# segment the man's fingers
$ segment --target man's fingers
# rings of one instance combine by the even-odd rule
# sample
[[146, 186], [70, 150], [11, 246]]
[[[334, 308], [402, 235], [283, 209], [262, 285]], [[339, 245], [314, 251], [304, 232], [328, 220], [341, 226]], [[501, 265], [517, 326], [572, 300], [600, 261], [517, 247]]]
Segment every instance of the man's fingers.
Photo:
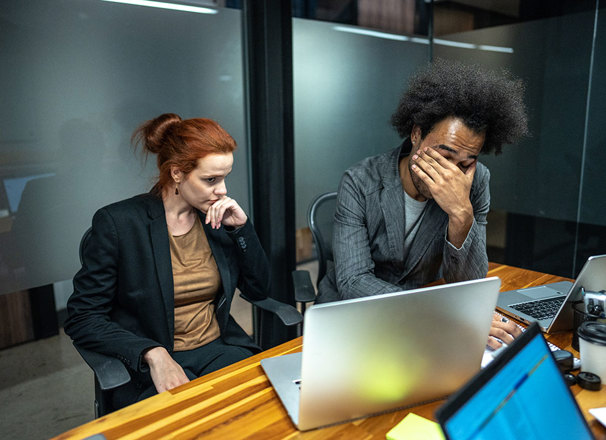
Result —
[[427, 164], [422, 164], [418, 162], [418, 157], [416, 160], [413, 158], [412, 170], [424, 181], [428, 184], [433, 183], [433, 179], [428, 175], [428, 168]]
[[413, 163], [423, 170], [428, 177], [435, 181], [440, 178], [440, 174], [436, 168], [436, 162], [430, 158], [426, 156], [422, 157], [416, 154], [413, 157]]
[[[504, 342], [508, 344], [513, 342], [515, 330], [511, 329], [505, 329], [497, 323], [493, 321], [493, 324], [490, 330], [490, 336], [497, 338]], [[505, 323], [500, 323], [505, 325]]]
[[455, 165], [449, 161], [433, 149], [429, 149], [429, 152], [423, 152], [414, 156], [419, 157], [414, 161], [419, 164], [423, 164], [423, 168], [432, 178], [437, 183], [449, 182], [454, 183], [464, 176], [463, 172]]
[[515, 337], [516, 337], [522, 334], [522, 329], [513, 321], [499, 314], [495, 313], [493, 316], [492, 328], [497, 329]]
[[413, 164], [412, 167], [413, 171], [426, 183], [429, 188], [434, 184], [434, 180], [429, 176], [425, 170], [416, 164]]
[[443, 168], [453, 170], [458, 169], [458, 167], [452, 163], [433, 148], [426, 147], [421, 153], [420, 151], [420, 156], [426, 160], [430, 163], [435, 163]]
[[502, 347], [503, 345], [503, 344], [493, 337], [489, 336], [487, 343], [488, 346], [493, 349], [496, 350]]

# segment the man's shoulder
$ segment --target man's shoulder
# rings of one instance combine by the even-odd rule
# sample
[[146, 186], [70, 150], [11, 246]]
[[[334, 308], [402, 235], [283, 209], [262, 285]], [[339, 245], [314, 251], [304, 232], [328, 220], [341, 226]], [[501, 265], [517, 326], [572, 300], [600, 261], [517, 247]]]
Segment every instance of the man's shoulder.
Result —
[[490, 176], [490, 171], [485, 165], [478, 161], [476, 166], [476, 170], [475, 174], [474, 183], [480, 184], [481, 182], [485, 182]]
[[346, 170], [345, 175], [349, 176], [354, 181], [361, 184], [368, 189], [373, 188], [373, 184], [379, 185], [386, 179], [393, 178], [397, 171], [397, 161], [399, 153], [399, 147], [389, 151], [365, 158]]

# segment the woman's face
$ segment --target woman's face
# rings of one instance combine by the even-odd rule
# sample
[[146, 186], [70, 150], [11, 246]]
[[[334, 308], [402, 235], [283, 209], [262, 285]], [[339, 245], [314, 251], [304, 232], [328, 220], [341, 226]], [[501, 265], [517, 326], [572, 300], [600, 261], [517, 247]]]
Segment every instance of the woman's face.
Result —
[[225, 179], [232, 169], [233, 163], [233, 153], [227, 153], [225, 154], [210, 154], [198, 160], [196, 168], [186, 175], [179, 171], [176, 172], [182, 177], [178, 186], [180, 195], [187, 203], [205, 213], [207, 212], [210, 206], [227, 194]]

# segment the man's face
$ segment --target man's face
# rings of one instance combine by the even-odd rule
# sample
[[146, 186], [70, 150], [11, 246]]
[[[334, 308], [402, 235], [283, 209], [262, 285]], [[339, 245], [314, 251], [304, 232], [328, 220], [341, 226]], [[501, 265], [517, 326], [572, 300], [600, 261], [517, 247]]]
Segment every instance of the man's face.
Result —
[[[411, 139], [413, 146], [410, 156], [411, 157], [420, 149], [428, 147], [436, 150], [451, 163], [455, 165], [464, 172], [476, 161], [484, 143], [485, 137], [485, 132], [477, 133], [464, 124], [460, 118], [448, 117], [436, 124], [430, 132], [421, 141], [421, 129], [417, 126], [413, 127], [411, 135]], [[408, 165], [411, 178], [414, 185], [417, 190], [424, 198], [428, 199], [432, 198], [429, 190], [426, 185], [411, 168], [413, 161], [409, 160]]]

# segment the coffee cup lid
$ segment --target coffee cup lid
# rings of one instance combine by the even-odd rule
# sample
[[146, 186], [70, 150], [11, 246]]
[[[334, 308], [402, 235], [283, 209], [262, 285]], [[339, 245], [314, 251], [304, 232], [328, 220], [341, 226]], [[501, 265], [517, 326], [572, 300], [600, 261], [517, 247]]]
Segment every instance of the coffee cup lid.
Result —
[[595, 344], [602, 345], [606, 346], [606, 323], [597, 322], [593, 321], [584, 321], [579, 327], [577, 331], [579, 337], [587, 341]]

